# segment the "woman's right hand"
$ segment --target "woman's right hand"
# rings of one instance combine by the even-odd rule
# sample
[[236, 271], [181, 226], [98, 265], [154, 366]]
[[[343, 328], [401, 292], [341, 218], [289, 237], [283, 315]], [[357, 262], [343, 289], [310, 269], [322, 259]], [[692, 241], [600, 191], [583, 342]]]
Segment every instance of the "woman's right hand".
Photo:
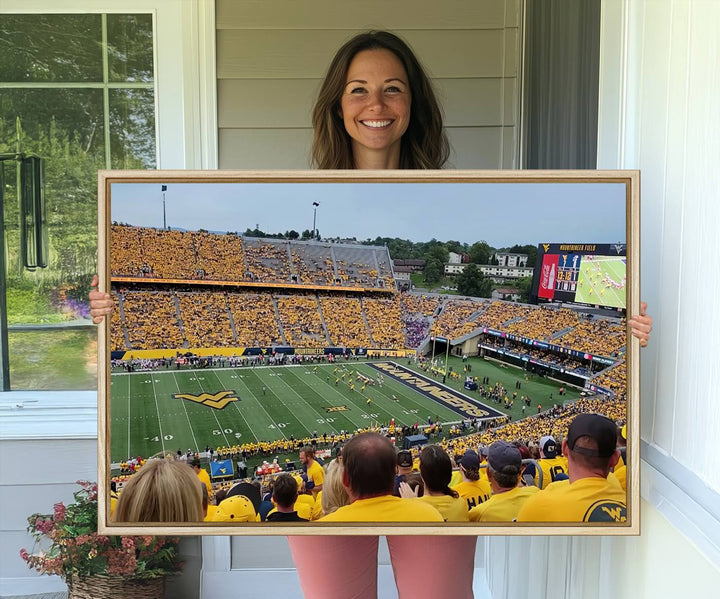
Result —
[[113, 301], [110, 294], [98, 291], [97, 288], [99, 281], [98, 276], [94, 275], [91, 285], [92, 289], [89, 294], [90, 306], [90, 314], [94, 324], [100, 324], [104, 319], [108, 315], [112, 312], [113, 306]]
[[418, 494], [419, 486], [418, 486], [413, 489], [406, 481], [401, 481], [399, 487], [400, 498], [417, 498]]

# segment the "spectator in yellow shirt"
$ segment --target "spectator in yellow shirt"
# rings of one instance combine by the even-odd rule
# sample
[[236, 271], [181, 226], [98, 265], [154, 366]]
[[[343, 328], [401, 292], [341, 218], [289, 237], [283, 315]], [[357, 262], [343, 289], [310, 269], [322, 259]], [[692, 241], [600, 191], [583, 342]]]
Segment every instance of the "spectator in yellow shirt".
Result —
[[307, 478], [306, 488], [315, 496], [322, 490], [325, 473], [323, 468], [314, 458], [314, 449], [310, 446], [305, 446], [300, 450], [299, 455], [300, 461], [306, 470]]
[[443, 517], [434, 507], [414, 500], [400, 498], [393, 495], [396, 465], [396, 450], [388, 439], [376, 433], [362, 433], [355, 436], [343, 446], [342, 452], [343, 464], [343, 483], [351, 500], [350, 504], [339, 508], [334, 512], [321, 518], [319, 522], [443, 522]]
[[567, 437], [562, 446], [563, 454], [568, 458], [569, 480], [556, 482], [526, 501], [518, 515], [518, 522], [625, 522], [627, 517], [626, 502], [626, 493], [614, 477], [608, 478], [610, 471], [618, 462], [619, 454], [616, 448], [617, 440], [617, 427], [613, 421], [602, 415], [585, 413], [577, 416], [570, 425]]
[[470, 510], [468, 515], [471, 522], [509, 522], [515, 520], [520, 509], [527, 499], [539, 491], [535, 486], [518, 486], [523, 469], [521, 452], [515, 445], [506, 441], [500, 440], [490, 445], [488, 452], [488, 464], [487, 473], [492, 492], [490, 499]]
[[202, 467], [200, 462], [197, 458], [192, 460], [191, 465], [198, 478], [206, 487], [209, 499], [212, 496], [212, 487], [209, 475], [207, 471]]

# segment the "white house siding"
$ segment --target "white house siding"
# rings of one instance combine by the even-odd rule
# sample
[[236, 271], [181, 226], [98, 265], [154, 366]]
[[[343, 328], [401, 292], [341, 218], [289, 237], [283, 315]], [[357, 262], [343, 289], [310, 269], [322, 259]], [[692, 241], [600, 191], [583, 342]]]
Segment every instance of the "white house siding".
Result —
[[517, 168], [518, 145], [518, 79], [520, 71], [520, 0], [495, 0], [480, 2], [457, 0], [440, 3], [429, 0], [390, 2], [371, 0], [365, 2], [303, 1], [284, 0], [276, 2], [220, 0], [216, 3], [218, 127], [219, 167], [230, 169], [309, 169], [309, 153], [312, 136], [310, 114], [319, 86], [335, 50], [356, 33], [370, 29], [390, 29], [408, 40], [436, 83], [445, 114], [445, 122], [452, 149], [450, 168]]
[[[720, 91], [720, 3], [713, 0], [604, 0], [602, 17], [598, 168], [640, 168], [642, 179], [642, 296], [655, 320], [650, 346], [642, 353], [641, 398], [642, 467], [641, 472], [641, 536], [633, 538], [541, 538], [491, 539], [486, 545], [488, 579], [494, 599], [532, 596], [536, 598], [579, 597], [586, 599], [631, 599], [713, 595], [720, 586], [720, 477], [717, 465], [717, 440], [720, 433], [720, 406], [718, 402], [720, 315], [715, 302], [720, 292], [720, 249], [715, 236], [720, 217], [720, 178], [716, 162], [720, 152], [720, 114], [716, 106]], [[515, 566], [532, 556], [534, 576], [513, 576]]]

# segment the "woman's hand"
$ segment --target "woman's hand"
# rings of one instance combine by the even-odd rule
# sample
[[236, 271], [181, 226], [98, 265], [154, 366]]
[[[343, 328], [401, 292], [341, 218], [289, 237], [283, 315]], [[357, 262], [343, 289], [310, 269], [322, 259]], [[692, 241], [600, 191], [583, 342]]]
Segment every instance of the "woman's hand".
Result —
[[646, 314], [647, 303], [641, 302], [639, 314], [631, 318], [627, 321], [631, 331], [632, 335], [639, 339], [641, 347], [646, 347], [648, 343], [653, 321], [652, 317]]
[[113, 301], [110, 294], [98, 291], [97, 288], [99, 281], [98, 276], [94, 275], [91, 285], [92, 289], [89, 294], [90, 306], [90, 314], [94, 324], [100, 324], [104, 319], [108, 315], [112, 312], [113, 306]]
[[399, 486], [399, 493], [402, 498], [418, 498], [417, 492], [418, 493], [419, 486], [416, 486], [414, 490], [411, 487], [406, 481], [402, 481]]

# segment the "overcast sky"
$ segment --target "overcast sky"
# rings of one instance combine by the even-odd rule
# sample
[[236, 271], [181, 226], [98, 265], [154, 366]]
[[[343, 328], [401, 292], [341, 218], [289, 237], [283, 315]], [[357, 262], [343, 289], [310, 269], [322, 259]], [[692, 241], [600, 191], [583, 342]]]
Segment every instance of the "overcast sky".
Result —
[[[165, 195], [167, 225], [172, 228], [226, 232], [258, 228], [269, 233], [310, 230], [313, 226], [313, 202], [318, 202], [316, 226], [322, 237], [358, 238], [398, 237], [418, 242], [435, 238], [441, 241], [455, 240], [470, 244], [483, 239], [494, 247], [552, 242], [589, 242], [602, 243], [625, 242], [625, 185], [616, 183], [271, 183], [168, 183]], [[160, 183], [113, 183], [111, 191], [111, 220], [138, 226], [163, 227], [163, 194]]]

